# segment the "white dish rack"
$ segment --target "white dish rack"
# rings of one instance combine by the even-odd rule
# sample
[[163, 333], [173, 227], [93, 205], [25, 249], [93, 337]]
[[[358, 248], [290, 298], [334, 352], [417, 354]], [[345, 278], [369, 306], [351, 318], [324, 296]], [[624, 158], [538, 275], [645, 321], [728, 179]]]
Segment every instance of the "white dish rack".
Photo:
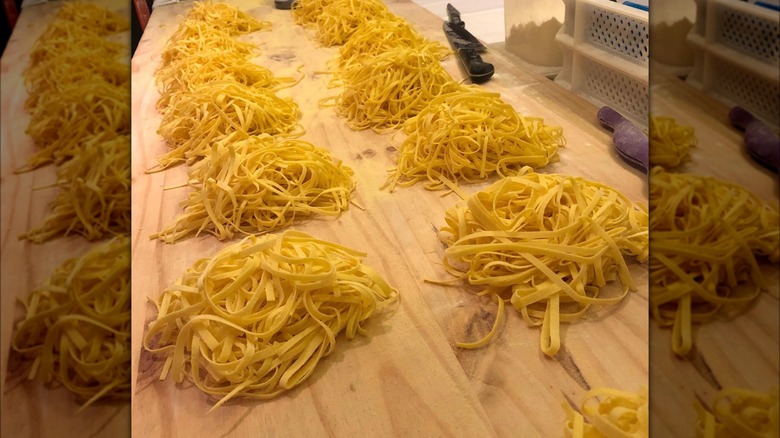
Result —
[[686, 80], [691, 84], [714, 96], [728, 105], [739, 105], [777, 129], [780, 118], [780, 25], [780, 15], [776, 11], [748, 3], [732, 0], [696, 0], [697, 6], [696, 24], [687, 37], [695, 52], [694, 68]]
[[648, 71], [649, 37], [648, 12], [635, 8], [606, 0], [564, 0], [566, 8], [565, 21], [555, 38], [564, 53], [564, 64], [561, 73], [555, 78], [555, 82], [599, 106], [609, 105], [637, 125], [647, 128], [648, 118]]

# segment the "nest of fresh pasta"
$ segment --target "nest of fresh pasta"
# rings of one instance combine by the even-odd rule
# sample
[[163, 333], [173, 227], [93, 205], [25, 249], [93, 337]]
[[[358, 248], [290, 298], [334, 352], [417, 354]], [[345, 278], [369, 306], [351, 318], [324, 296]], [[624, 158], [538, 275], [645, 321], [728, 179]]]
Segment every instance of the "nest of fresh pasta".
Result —
[[343, 90], [333, 101], [335, 112], [339, 115], [347, 118], [347, 125], [354, 130], [372, 129], [377, 132], [384, 132], [395, 129], [422, 111], [437, 97], [460, 90], [461, 86], [452, 79], [439, 63], [440, 57], [436, 53], [424, 48], [402, 48], [391, 49], [374, 57], [362, 58], [361, 62], [353, 64], [338, 74]]
[[436, 97], [420, 113], [403, 124], [402, 130], [406, 135], [398, 153], [397, 164], [390, 172], [387, 183], [391, 191], [397, 186], [409, 186], [422, 181], [427, 189], [435, 190], [450, 187], [457, 181], [470, 183], [483, 181], [496, 174], [502, 177], [512, 175], [525, 166], [536, 168], [545, 166], [558, 160], [558, 148], [565, 143], [561, 128], [546, 125], [542, 119], [524, 116], [518, 113], [496, 93], [484, 91], [480, 88], [474, 87]]
[[106, 137], [129, 134], [130, 122], [129, 87], [114, 85], [97, 79], [92, 81], [85, 81], [65, 85], [55, 93], [51, 93], [40, 99], [32, 110], [30, 122], [26, 132], [33, 140], [38, 150], [28, 159], [27, 166], [19, 171], [27, 171], [53, 162], [59, 164], [79, 154], [86, 141], [95, 136]]
[[355, 64], [359, 64], [366, 60], [382, 54], [392, 49], [401, 48], [415, 49], [425, 52], [429, 52], [432, 58], [441, 60], [451, 53], [448, 48], [437, 42], [426, 39], [417, 32], [403, 19], [393, 16], [389, 16], [383, 19], [373, 21], [368, 25], [359, 26], [339, 50], [338, 69], [346, 69]]
[[37, 243], [42, 243], [56, 237], [78, 234], [91, 241], [130, 231], [130, 137], [126, 135], [107, 139], [100, 137], [91, 138], [75, 157], [57, 169], [57, 186], [61, 189], [51, 204], [51, 212], [45, 216], [42, 223], [19, 237]]
[[649, 120], [650, 124], [649, 134], [650, 146], [649, 158], [651, 166], [661, 166], [668, 169], [681, 165], [691, 160], [690, 151], [697, 143], [693, 127], [678, 125], [674, 118], [655, 116], [651, 115]]
[[229, 80], [208, 82], [189, 92], [182, 92], [171, 95], [167, 106], [162, 110], [163, 116], [158, 132], [172, 150], [159, 158], [160, 166], [164, 169], [182, 162], [193, 163], [208, 154], [212, 142], [220, 140], [231, 133], [239, 133], [248, 136], [265, 134], [295, 137], [303, 134], [303, 129], [299, 123], [300, 112], [298, 106], [292, 99], [279, 97], [272, 90], [248, 86]]
[[[464, 204], [448, 209], [445, 216], [446, 226], [441, 228], [439, 238], [446, 244], [444, 268], [457, 278], [483, 289], [479, 294], [488, 296], [499, 304], [499, 317], [490, 333], [481, 341], [457, 344], [464, 348], [479, 348], [494, 338], [503, 314], [504, 303], [509, 301], [531, 326], [542, 326], [541, 345], [543, 353], [552, 356], [560, 349], [559, 322], [572, 322], [583, 317], [592, 304], [613, 305], [621, 301], [629, 291], [636, 289], [626, 259], [633, 256], [639, 263], [648, 259], [648, 216], [646, 211], [610, 187], [578, 177], [534, 173], [526, 166], [515, 176], [501, 179], [484, 190], [471, 195]], [[623, 291], [616, 296], [599, 297], [600, 289], [616, 279], [620, 281]]]
[[693, 346], [692, 323], [703, 323], [715, 317], [721, 308], [732, 308], [752, 302], [768, 286], [759, 266], [762, 259], [774, 264], [780, 260], [780, 231], [777, 226], [780, 216], [777, 207], [762, 201], [743, 187], [716, 178], [666, 172], [659, 166], [651, 172], [650, 194], [651, 230], [653, 238], [653, 250], [650, 257], [650, 303], [654, 318], [661, 326], [673, 326], [672, 347], [677, 354], [686, 355]]
[[337, 216], [349, 207], [350, 198], [355, 187], [352, 170], [333, 158], [329, 151], [302, 140], [276, 140], [269, 136], [255, 136], [240, 140], [234, 135], [221, 142], [213, 144], [207, 157], [192, 166], [189, 171], [189, 186], [194, 189], [182, 203], [185, 212], [161, 232], [150, 236], [171, 243], [189, 234], [211, 233], [221, 240], [232, 238], [236, 233], [251, 234], [263, 233], [285, 227], [298, 220], [313, 216]]
[[193, 7], [189, 12], [185, 21], [190, 22], [201, 22], [214, 28], [229, 32], [233, 36], [241, 35], [261, 30], [267, 30], [271, 28], [271, 22], [260, 21], [249, 15], [245, 12], [233, 6], [226, 3], [218, 3], [207, 1], [205, 2], [196, 2]]
[[68, 260], [58, 267], [47, 281], [32, 292], [22, 302], [25, 308], [24, 318], [16, 324], [10, 344], [15, 354], [20, 354], [29, 380], [39, 379], [48, 384], [60, 384], [74, 394], [83, 402], [82, 410], [97, 401], [115, 399], [128, 400], [130, 396], [130, 245], [128, 237], [118, 236], [110, 241], [94, 247], [81, 257]]
[[157, 103], [157, 108], [162, 111], [169, 105], [172, 97], [178, 93], [189, 93], [193, 92], [207, 83], [219, 81], [230, 81], [249, 87], [276, 90], [282, 87], [295, 83], [295, 79], [277, 77], [268, 69], [252, 62], [244, 56], [235, 52], [206, 51], [192, 54], [173, 61], [168, 67], [159, 71], [156, 76], [161, 96]]
[[190, 268], [154, 302], [157, 309], [156, 319], [149, 324], [143, 343], [145, 349], [165, 359], [160, 379], [172, 378], [175, 382], [190, 381], [202, 391], [219, 399], [212, 410], [233, 398], [271, 399], [303, 383], [309, 378], [319, 362], [333, 351], [340, 333], [351, 339], [357, 334], [368, 335], [365, 324], [372, 316], [398, 300], [398, 293], [373, 269], [362, 262], [364, 253], [298, 232], [289, 231], [280, 235], [250, 236], [238, 243], [225, 247], [211, 258], [199, 260]]

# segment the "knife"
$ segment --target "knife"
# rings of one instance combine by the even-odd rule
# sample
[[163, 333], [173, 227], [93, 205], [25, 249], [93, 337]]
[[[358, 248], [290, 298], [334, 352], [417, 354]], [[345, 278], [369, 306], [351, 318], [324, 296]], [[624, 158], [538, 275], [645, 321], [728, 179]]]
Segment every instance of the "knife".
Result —
[[443, 23], [443, 29], [453, 49], [457, 55], [460, 62], [463, 66], [472, 82], [476, 84], [480, 84], [489, 80], [494, 75], [494, 66], [483, 61], [479, 53], [483, 52], [487, 49], [471, 34], [465, 30], [465, 24], [460, 18], [459, 12], [450, 4], [447, 4], [447, 10], [451, 21]]
[[649, 169], [649, 142], [648, 138], [642, 131], [616, 111], [608, 106], [604, 106], [598, 111], [597, 116], [602, 125], [613, 132], [613, 143], [618, 154], [627, 162], [633, 166], [647, 172]]
[[489, 80], [494, 75], [494, 65], [484, 62], [479, 54], [479, 51], [474, 49], [470, 42], [466, 42], [455, 33], [451, 24], [446, 21], [443, 25], [444, 31], [450, 43], [472, 82], [476, 84], [480, 84]]
[[462, 39], [464, 45], [468, 45], [472, 49], [480, 53], [486, 52], [486, 47], [472, 34], [465, 28], [465, 22], [462, 21], [459, 11], [448, 2], [446, 9], [452, 31]]

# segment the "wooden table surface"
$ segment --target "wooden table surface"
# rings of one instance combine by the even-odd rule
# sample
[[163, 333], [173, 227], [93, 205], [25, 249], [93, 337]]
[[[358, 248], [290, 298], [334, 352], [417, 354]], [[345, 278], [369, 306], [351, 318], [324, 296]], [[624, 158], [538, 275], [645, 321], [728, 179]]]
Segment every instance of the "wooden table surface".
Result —
[[[696, 349], [690, 360], [678, 359], [671, 349], [671, 329], [659, 327], [651, 322], [651, 396], [652, 428], [654, 436], [693, 436], [696, 415], [694, 405], [696, 394], [709, 404], [720, 388], [739, 387], [766, 392], [780, 385], [780, 345], [777, 338], [780, 333], [780, 278], [777, 267], [763, 266], [769, 290], [763, 294], [747, 309], [735, 318], [719, 318], [696, 329], [695, 345]], [[694, 127], [699, 146], [691, 150], [692, 160], [674, 171], [719, 178], [739, 184], [753, 192], [764, 201], [778, 205], [778, 177], [754, 162], [745, 150], [741, 133], [731, 126], [728, 120], [728, 107], [684, 82], [652, 68], [651, 107], [653, 115], [673, 117], [677, 123]]]
[[[32, 188], [52, 184], [56, 180], [55, 166], [47, 166], [28, 173], [14, 175], [13, 170], [22, 166], [35, 150], [34, 142], [24, 133], [30, 118], [23, 106], [28, 95], [24, 86], [22, 74], [27, 65], [31, 47], [53, 18], [62, 2], [56, 2], [24, 7], [0, 63], [2, 74], [0, 97], [2, 107], [0, 143], [0, 190], [2, 198], [0, 248], [2, 271], [0, 279], [0, 398], [0, 435], [4, 437], [79, 437], [102, 436], [119, 437], [130, 436], [130, 403], [107, 403], [94, 405], [80, 414], [75, 414], [81, 405], [71, 393], [64, 388], [46, 389], [39, 380], [27, 381], [9, 361], [10, 342], [15, 322], [22, 317], [23, 308], [18, 302], [49, 277], [52, 272], [67, 259], [80, 256], [95, 244], [78, 237], [59, 238], [42, 244], [35, 244], [17, 238], [21, 233], [40, 223], [50, 210], [48, 204], [57, 194], [57, 188], [38, 190]], [[126, 2], [115, 0], [95, 2], [129, 18], [130, 10]], [[112, 36], [113, 39], [129, 41], [129, 32]]]
[[[271, 401], [233, 400], [209, 415], [205, 414], [214, 403], [195, 387], [158, 380], [160, 363], [141, 351], [142, 335], [156, 311], [146, 298], [157, 296], [199, 258], [208, 257], [227, 244], [209, 236], [186, 239], [171, 246], [148, 238], [176, 217], [188, 189], [162, 190], [185, 182], [187, 170], [182, 166], [161, 173], [144, 174], [167, 148], [156, 133], [161, 117], [154, 107], [159, 95], [152, 78], [160, 63], [159, 53], [192, 4], [156, 7], [133, 59], [133, 373], [134, 377], [133, 436], [295, 436], [561, 436], [564, 421], [563, 392], [579, 400], [590, 387], [609, 386], [634, 390], [647, 383], [648, 343], [647, 290], [644, 286], [616, 308], [596, 310], [588, 320], [562, 327], [564, 348], [556, 358], [547, 358], [539, 349], [540, 329], [527, 327], [518, 313], [511, 309], [500, 337], [486, 348], [470, 351], [457, 349], [454, 342], [479, 338], [491, 329], [497, 309], [460, 288], [425, 284], [422, 279], [448, 279], [441, 266], [443, 248], [434, 231], [444, 223], [444, 211], [457, 202], [456, 196], [427, 191], [420, 186], [388, 193], [379, 189], [397, 156], [390, 135], [351, 131], [331, 108], [319, 109], [316, 102], [339, 91], [327, 88], [326, 62], [337, 55], [337, 48], [319, 48], [311, 34], [293, 23], [289, 11], [274, 10], [271, 2], [229, 1], [257, 18], [273, 22], [273, 32], [257, 32], [241, 38], [261, 45], [256, 62], [281, 75], [292, 75], [301, 64], [306, 78], [295, 87], [278, 94], [293, 97], [303, 111], [304, 139], [327, 148], [355, 170], [358, 185], [356, 199], [366, 210], [352, 208], [336, 220], [316, 219], [294, 225], [295, 229], [368, 252], [367, 261], [401, 292], [399, 309], [367, 324], [370, 337], [340, 342], [305, 384]], [[610, 137], [596, 122], [597, 108], [544, 78], [518, 68], [499, 55], [490, 52], [484, 58], [496, 66], [496, 75], [484, 88], [497, 91], [520, 113], [543, 117], [547, 123], [562, 126], [569, 144], [561, 152], [561, 162], [545, 168], [544, 172], [572, 174], [607, 183], [639, 202], [647, 197], [646, 177], [623, 163], [612, 150]], [[440, 19], [409, 1], [389, 2], [390, 10], [408, 20], [421, 34], [446, 44]], [[631, 269], [638, 285], [647, 284], [646, 267], [632, 261]], [[443, 63], [456, 80], [464, 77], [453, 57]], [[484, 185], [463, 188], [471, 193]]]

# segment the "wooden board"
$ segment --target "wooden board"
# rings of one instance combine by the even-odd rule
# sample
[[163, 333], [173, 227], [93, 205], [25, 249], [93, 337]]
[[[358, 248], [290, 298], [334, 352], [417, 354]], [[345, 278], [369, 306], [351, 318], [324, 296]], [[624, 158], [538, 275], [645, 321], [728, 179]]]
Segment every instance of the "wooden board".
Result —
[[[30, 118], [23, 106], [27, 96], [22, 77], [32, 45], [53, 18], [61, 2], [25, 7], [22, 12], [0, 63], [2, 74], [0, 97], [2, 106], [0, 162], [0, 190], [2, 198], [0, 248], [0, 310], [0, 435], [4, 437], [48, 437], [129, 436], [130, 416], [130, 403], [97, 404], [81, 414], [75, 414], [80, 405], [72, 394], [63, 388], [47, 389], [38, 381], [27, 381], [13, 362], [9, 364], [10, 341], [15, 323], [22, 315], [23, 307], [17, 302], [49, 277], [53, 270], [67, 259], [79, 256], [93, 245], [78, 237], [60, 238], [40, 245], [18, 240], [18, 235], [39, 224], [49, 211], [48, 203], [56, 197], [57, 189], [32, 190], [36, 187], [51, 184], [56, 178], [54, 166], [45, 167], [29, 173], [14, 175], [13, 170], [21, 167], [35, 150], [32, 140], [24, 133]], [[121, 1], [99, 2], [129, 18], [129, 6]], [[129, 32], [115, 37], [129, 40]]]
[[[769, 290], [735, 318], [719, 318], [712, 322], [698, 327], [694, 333], [696, 349], [690, 360], [681, 360], [671, 351], [671, 329], [659, 328], [656, 323], [651, 324], [651, 357], [652, 431], [659, 436], [693, 436], [696, 415], [694, 405], [697, 395], [710, 404], [720, 388], [737, 386], [765, 392], [780, 385], [780, 345], [777, 340], [780, 329], [780, 278], [777, 267], [766, 266], [764, 270]], [[742, 185], [767, 202], [778, 205], [778, 181], [776, 176], [753, 161], [745, 150], [741, 133], [731, 126], [728, 120], [728, 107], [678, 79], [653, 69], [651, 73], [652, 111], [654, 115], [672, 117], [680, 124], [694, 127], [699, 146], [691, 151], [692, 160], [675, 171], [715, 177]]]
[[[170, 245], [148, 239], [180, 213], [179, 205], [188, 189], [162, 190], [185, 182], [186, 172], [183, 166], [156, 174], [144, 174], [167, 148], [156, 133], [161, 118], [154, 106], [159, 95], [153, 81], [161, 49], [191, 5], [180, 4], [155, 8], [133, 59], [133, 432], [134, 436], [218, 436], [230, 432], [231, 436], [279, 435], [292, 436], [328, 435], [333, 436], [384, 435], [419, 436], [559, 436], [564, 423], [563, 392], [579, 400], [589, 387], [609, 386], [634, 390], [647, 383], [648, 343], [647, 290], [644, 286], [618, 307], [596, 311], [589, 319], [563, 328], [564, 350], [553, 360], [539, 352], [539, 329], [527, 327], [516, 312], [510, 311], [498, 341], [483, 349], [468, 352], [454, 347], [455, 342], [482, 337], [491, 327], [497, 310], [459, 287], [444, 287], [423, 283], [423, 279], [447, 279], [440, 265], [444, 250], [434, 231], [443, 224], [444, 212], [458, 199], [415, 187], [390, 193], [378, 190], [397, 155], [390, 135], [351, 131], [331, 108], [319, 109], [316, 102], [339, 91], [327, 89], [326, 62], [337, 55], [337, 48], [320, 48], [309, 33], [292, 22], [289, 12], [274, 10], [270, 1], [235, 0], [228, 2], [274, 25], [273, 32], [258, 32], [241, 38], [259, 44], [261, 53], [254, 61], [281, 75], [292, 75], [302, 63], [306, 78], [295, 87], [278, 94], [293, 97], [303, 111], [304, 139], [328, 148], [355, 170], [358, 186], [356, 198], [367, 210], [351, 209], [336, 220], [313, 219], [293, 228], [370, 253], [366, 260], [402, 293], [399, 310], [368, 324], [369, 338], [340, 342], [335, 353], [322, 362], [309, 382], [271, 402], [233, 401], [206, 416], [213, 402], [192, 386], [158, 381], [160, 363], [141, 351], [141, 338], [155, 311], [146, 298], [157, 296], [197, 259], [210, 256], [226, 244], [209, 236], [192, 238]], [[610, 135], [597, 125], [595, 107], [542, 77], [518, 68], [495, 52], [484, 56], [497, 67], [495, 76], [484, 88], [501, 92], [503, 98], [523, 114], [543, 117], [547, 123], [563, 126], [569, 144], [561, 152], [561, 161], [542, 171], [578, 175], [614, 186], [636, 201], [647, 199], [646, 177], [623, 163], [612, 149]], [[390, 10], [406, 19], [425, 36], [446, 43], [439, 19], [411, 2], [389, 2]], [[633, 262], [631, 268], [637, 285], [647, 284], [646, 267]], [[443, 65], [457, 79], [464, 78], [456, 60], [450, 57]], [[485, 186], [464, 187], [469, 193]]]

